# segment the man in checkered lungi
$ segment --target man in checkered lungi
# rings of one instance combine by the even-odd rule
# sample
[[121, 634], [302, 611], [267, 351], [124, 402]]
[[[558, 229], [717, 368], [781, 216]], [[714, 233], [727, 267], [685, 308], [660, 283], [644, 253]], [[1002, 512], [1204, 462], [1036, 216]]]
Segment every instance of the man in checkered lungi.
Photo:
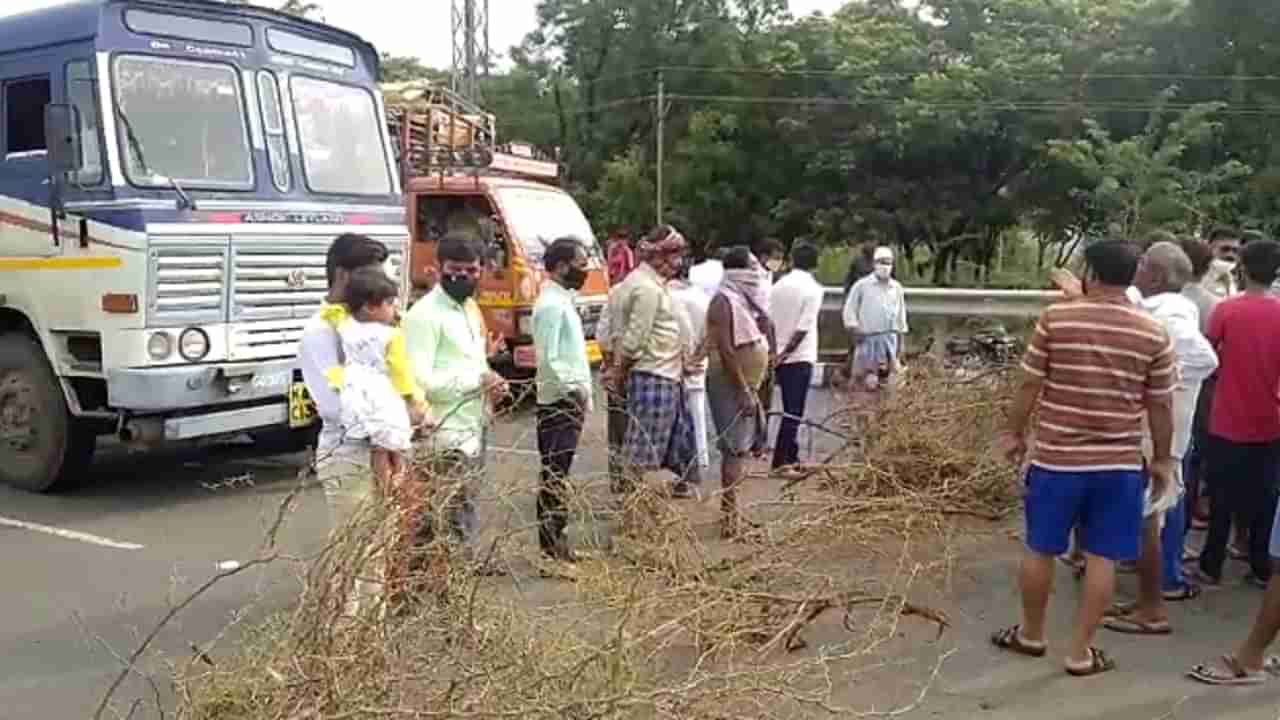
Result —
[[618, 295], [611, 303], [617, 310], [612, 347], [615, 360], [611, 363], [609, 383], [625, 400], [628, 418], [623, 454], [628, 467], [628, 479], [632, 484], [648, 472], [664, 469], [674, 472], [678, 479], [674, 494], [681, 497], [692, 495], [689, 485], [700, 481], [692, 419], [685, 404], [683, 384], [686, 349], [685, 337], [690, 331], [667, 286], [667, 281], [676, 275], [687, 248], [684, 237], [670, 225], [662, 225], [650, 232], [640, 244], [641, 263], [618, 288]]

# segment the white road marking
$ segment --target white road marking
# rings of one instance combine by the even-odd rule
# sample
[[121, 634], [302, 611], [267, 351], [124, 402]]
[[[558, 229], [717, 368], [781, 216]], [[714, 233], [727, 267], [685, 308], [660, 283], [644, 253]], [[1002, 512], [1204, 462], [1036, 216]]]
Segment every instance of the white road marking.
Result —
[[119, 541], [91, 534], [44, 525], [0, 516], [0, 526], [9, 527], [47, 534], [69, 540], [77, 541], [110, 548], [126, 550], [139, 550], [145, 547], [139, 544]]

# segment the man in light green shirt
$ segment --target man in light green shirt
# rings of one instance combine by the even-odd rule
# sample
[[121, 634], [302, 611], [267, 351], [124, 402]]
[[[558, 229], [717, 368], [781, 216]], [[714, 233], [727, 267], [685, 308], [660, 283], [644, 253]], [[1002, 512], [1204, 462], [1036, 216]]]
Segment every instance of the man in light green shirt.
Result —
[[[437, 425], [429, 431], [417, 450], [427, 459], [436, 483], [442, 478], [457, 484], [448, 493], [451, 530], [455, 540], [469, 549], [476, 536], [477, 517], [470, 486], [484, 474], [485, 434], [489, 417], [488, 406], [506, 394], [505, 381], [489, 368], [488, 357], [489, 340], [483, 318], [473, 297], [482, 271], [480, 247], [468, 238], [449, 235], [440, 241], [436, 256], [440, 265], [440, 284], [410, 308], [403, 320], [409, 359]], [[421, 516], [417, 524], [415, 544], [428, 545], [434, 536], [430, 521], [432, 514], [425, 506], [427, 490], [438, 491], [416, 476], [405, 483], [407, 497], [401, 500]]]
[[542, 462], [537, 507], [540, 546], [544, 555], [553, 560], [572, 563], [576, 558], [563, 537], [568, 517], [566, 504], [567, 480], [580, 440], [585, 414], [592, 406], [591, 377], [584, 333], [575, 298], [587, 278], [588, 257], [582, 244], [571, 238], [562, 238], [551, 244], [544, 256], [545, 267], [552, 281], [542, 289], [532, 315], [533, 337], [537, 360], [537, 441]]

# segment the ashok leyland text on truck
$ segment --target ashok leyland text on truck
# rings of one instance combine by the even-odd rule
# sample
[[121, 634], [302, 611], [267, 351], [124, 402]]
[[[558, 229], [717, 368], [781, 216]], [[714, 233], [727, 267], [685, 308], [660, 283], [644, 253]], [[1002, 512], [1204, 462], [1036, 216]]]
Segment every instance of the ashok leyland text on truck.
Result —
[[435, 284], [437, 242], [446, 234], [469, 235], [488, 248], [486, 267], [479, 284], [477, 299], [490, 330], [504, 338], [508, 351], [497, 366], [507, 377], [530, 378], [536, 367], [531, 325], [533, 307], [548, 278], [542, 263], [545, 249], [560, 237], [574, 237], [586, 246], [590, 260], [588, 278], [577, 300], [593, 364], [601, 358], [594, 331], [607, 301], [608, 283], [601, 251], [589, 222], [571, 195], [559, 187], [559, 166], [555, 161], [542, 158], [534, 148], [521, 144], [496, 145], [495, 117], [440, 85], [427, 82], [383, 84], [393, 144], [398, 150], [412, 240], [409, 264], [412, 293], [423, 293]]
[[325, 298], [325, 251], [336, 234], [359, 231], [388, 244], [396, 273], [408, 243], [402, 201], [377, 85], [378, 59], [374, 48], [352, 34], [269, 10], [206, 0], [83, 0], [0, 20], [0, 150], [0, 483], [43, 491], [84, 472], [99, 435], [115, 433], [137, 445], [249, 431], [282, 449], [306, 444], [314, 413], [298, 380], [295, 349], [304, 324]]

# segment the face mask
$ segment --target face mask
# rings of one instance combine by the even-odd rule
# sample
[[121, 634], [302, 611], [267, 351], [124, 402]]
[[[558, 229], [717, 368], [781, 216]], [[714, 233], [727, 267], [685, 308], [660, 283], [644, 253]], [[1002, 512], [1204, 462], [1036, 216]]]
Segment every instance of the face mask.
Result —
[[1218, 276], [1227, 275], [1235, 271], [1237, 263], [1231, 261], [1222, 259], [1214, 259], [1212, 262], [1212, 267], [1215, 275]]
[[767, 270], [772, 273], [776, 273], [780, 270], [782, 266], [782, 262], [778, 260], [770, 260], [766, 265]]
[[446, 293], [458, 303], [462, 303], [473, 296], [476, 288], [477, 281], [469, 275], [462, 274], [454, 275], [447, 274], [442, 276], [441, 281], [441, 285]]
[[874, 269], [874, 272], [877, 278], [881, 280], [885, 280], [889, 279], [892, 273], [892, 266], [877, 264]]
[[567, 289], [574, 291], [580, 290], [584, 285], [587, 278], [587, 272], [577, 267], [570, 267], [565, 273], [562, 279], [562, 285]]

